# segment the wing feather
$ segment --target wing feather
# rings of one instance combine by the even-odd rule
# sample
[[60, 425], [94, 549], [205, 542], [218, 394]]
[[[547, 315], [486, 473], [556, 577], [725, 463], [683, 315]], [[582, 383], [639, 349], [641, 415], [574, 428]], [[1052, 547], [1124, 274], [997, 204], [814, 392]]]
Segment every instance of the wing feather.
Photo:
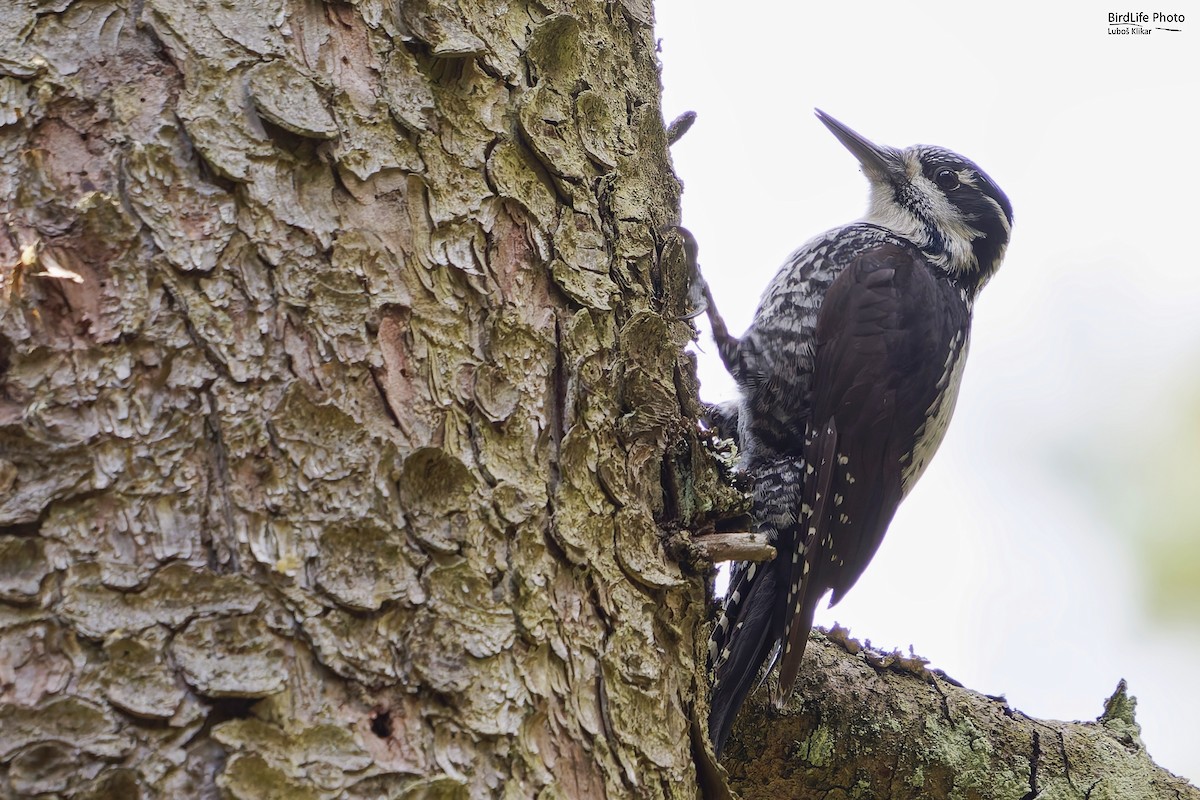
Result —
[[793, 687], [816, 608], [830, 589], [836, 602], [859, 577], [877, 549], [903, 495], [902, 480], [905, 461], [925, 423], [926, 412], [936, 401], [956, 322], [941, 310], [947, 307], [933, 276], [916, 249], [885, 243], [861, 255], [832, 282], [816, 321], [811, 425], [820, 425], [806, 437], [804, 459], [813, 471], [805, 480], [800, 520], [804, 548], [802, 572], [788, 583], [786, 648], [780, 663], [779, 696], [786, 697]]

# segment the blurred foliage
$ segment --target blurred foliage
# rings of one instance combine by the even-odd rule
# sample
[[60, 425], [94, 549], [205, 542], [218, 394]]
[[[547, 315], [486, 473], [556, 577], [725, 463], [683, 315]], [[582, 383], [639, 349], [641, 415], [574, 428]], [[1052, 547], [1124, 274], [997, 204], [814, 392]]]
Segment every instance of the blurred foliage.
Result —
[[1167, 418], [1151, 446], [1144, 451], [1140, 467], [1131, 479], [1139, 522], [1136, 528], [1146, 577], [1147, 600], [1155, 617], [1200, 626], [1200, 381], [1191, 375], [1185, 391], [1167, 397]]
[[1155, 399], [1157, 414], [1136, 419], [1108, 419], [1101, 427], [1091, 422], [1073, 429], [1054, 450], [1059, 474], [1070, 478], [1084, 493], [1085, 500], [1100, 511], [1109, 524], [1103, 529], [1120, 537], [1132, 560], [1142, 592], [1135, 600], [1147, 621], [1185, 627], [1200, 634], [1200, 376], [1189, 375], [1182, 379], [1165, 382]]

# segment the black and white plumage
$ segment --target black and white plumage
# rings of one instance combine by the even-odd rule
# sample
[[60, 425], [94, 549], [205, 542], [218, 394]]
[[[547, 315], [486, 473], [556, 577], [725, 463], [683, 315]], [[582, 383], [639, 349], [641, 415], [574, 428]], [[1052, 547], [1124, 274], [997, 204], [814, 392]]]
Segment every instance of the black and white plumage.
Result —
[[973, 301], [1001, 263], [1009, 238], [1013, 209], [1003, 192], [976, 164], [946, 149], [919, 144], [902, 150], [876, 145], [820, 111], [816, 115], [858, 160], [870, 184], [870, 204], [864, 219], [817, 236], [794, 253], [767, 287], [752, 324], [740, 340], [729, 335], [705, 290], [720, 355], [741, 389], [740, 403], [715, 411], [722, 427], [735, 428], [746, 470], [754, 480], [752, 511], [756, 528], [774, 543], [778, 554], [772, 562], [735, 565], [725, 608], [710, 641], [710, 663], [714, 678], [709, 732], [719, 754], [735, 716], [765, 662], [777, 653], [779, 696], [786, 697], [793, 687], [817, 605], [830, 590], [834, 604], [853, 586], [875, 553], [899, 503], [921, 475], [941, 441], [953, 410], [967, 352]]

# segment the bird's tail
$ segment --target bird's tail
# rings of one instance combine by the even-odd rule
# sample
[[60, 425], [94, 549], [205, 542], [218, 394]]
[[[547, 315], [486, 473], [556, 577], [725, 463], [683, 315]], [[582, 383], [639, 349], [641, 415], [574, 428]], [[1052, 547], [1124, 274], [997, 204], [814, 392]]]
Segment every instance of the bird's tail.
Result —
[[803, 483], [803, 460], [798, 458], [781, 458], [750, 467], [755, 479], [753, 514], [759, 532], [765, 533], [778, 552], [772, 562], [736, 564], [723, 611], [710, 639], [709, 656], [713, 679], [709, 721], [710, 737], [719, 756], [734, 721], [762, 666], [785, 633], [788, 619], [788, 589], [793, 571], [801, 569], [803, 560], [803, 540], [798, 529]]

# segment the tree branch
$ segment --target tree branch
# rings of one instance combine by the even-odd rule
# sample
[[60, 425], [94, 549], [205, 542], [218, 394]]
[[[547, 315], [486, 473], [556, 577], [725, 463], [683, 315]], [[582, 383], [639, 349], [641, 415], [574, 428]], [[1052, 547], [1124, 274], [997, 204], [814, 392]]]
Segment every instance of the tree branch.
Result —
[[776, 556], [776, 549], [769, 544], [765, 534], [745, 532], [697, 535], [692, 538], [691, 543], [697, 555], [714, 563], [730, 561], [770, 561]]
[[880, 800], [935, 800], [954, 797], [982, 797], [1014, 800], [1123, 798], [1200, 800], [1200, 790], [1151, 762], [1133, 714], [1136, 703], [1122, 680], [1098, 720], [1089, 722], [1038, 721], [1010, 707], [1002, 697], [990, 697], [965, 688], [941, 672], [928, 670], [920, 657], [867, 650], [836, 627], [829, 633], [813, 631], [797, 691], [781, 710], [771, 709], [765, 692], [756, 693], [745, 705], [722, 762], [730, 776], [730, 785], [745, 799], [871, 797]]

